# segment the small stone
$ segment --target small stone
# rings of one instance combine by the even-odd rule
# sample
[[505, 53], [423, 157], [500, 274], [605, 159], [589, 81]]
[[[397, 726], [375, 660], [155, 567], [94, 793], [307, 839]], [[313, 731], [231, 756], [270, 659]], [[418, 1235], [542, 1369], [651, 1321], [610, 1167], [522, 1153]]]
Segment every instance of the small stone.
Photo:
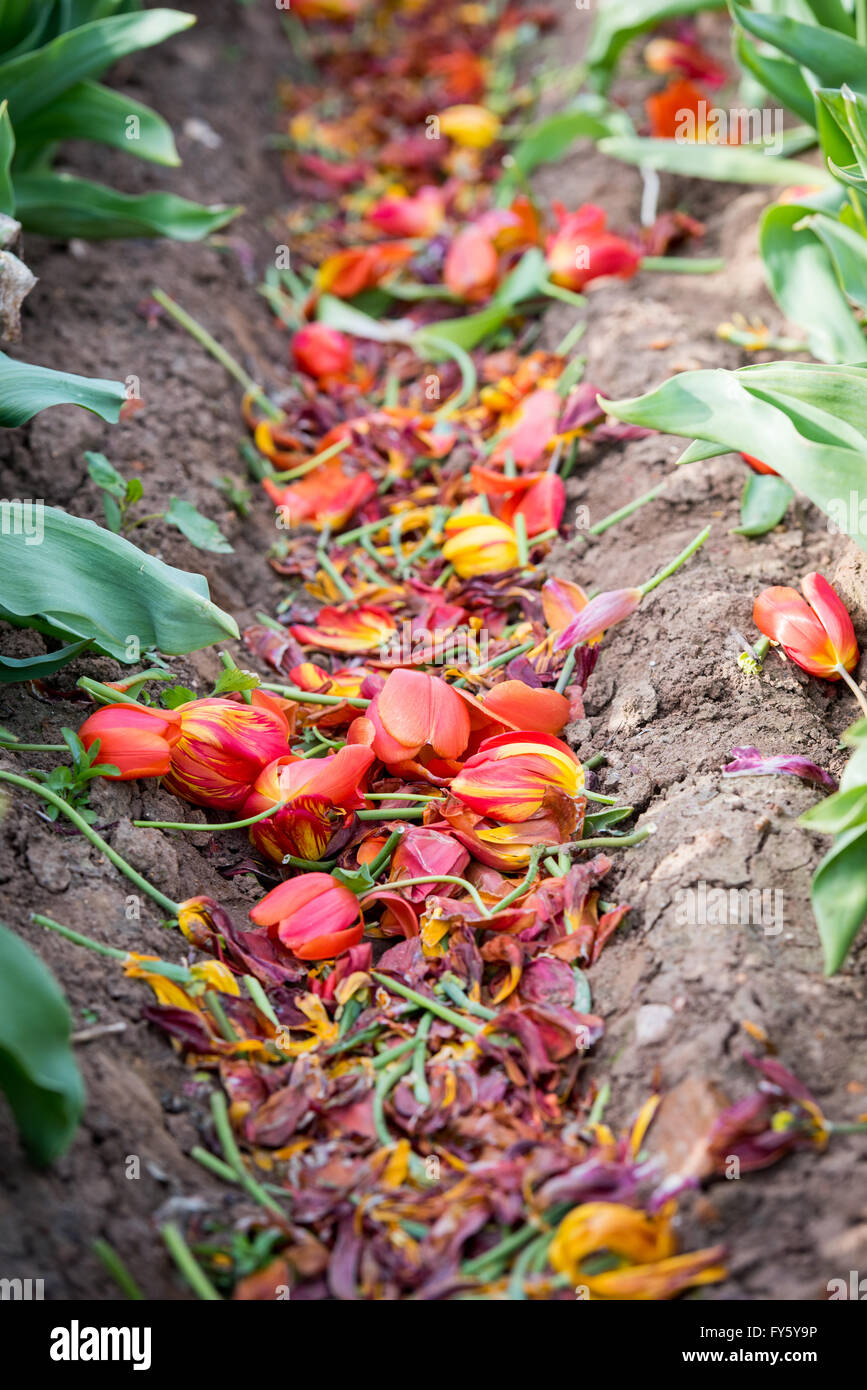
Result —
[[64, 892], [69, 886], [71, 879], [70, 871], [64, 850], [62, 846], [39, 841], [29, 844], [27, 851], [28, 866], [35, 880], [48, 891], [56, 893]]
[[647, 1046], [661, 1041], [669, 1031], [674, 1018], [674, 1011], [668, 1005], [645, 1004], [639, 1010], [636, 1018], [635, 1031], [636, 1042], [638, 1046]]

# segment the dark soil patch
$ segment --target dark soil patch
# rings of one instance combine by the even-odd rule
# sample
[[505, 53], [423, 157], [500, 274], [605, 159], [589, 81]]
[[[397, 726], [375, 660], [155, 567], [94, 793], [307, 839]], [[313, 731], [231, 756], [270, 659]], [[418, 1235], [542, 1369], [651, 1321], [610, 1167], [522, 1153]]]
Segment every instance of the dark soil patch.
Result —
[[[753, 1084], [740, 1054], [753, 1043], [742, 1022], [761, 1028], [834, 1119], [851, 1120], [863, 1109], [865, 943], [835, 980], [824, 981], [809, 900], [810, 877], [825, 843], [792, 824], [815, 794], [792, 780], [720, 777], [734, 745], [755, 743], [767, 754], [796, 750], [839, 772], [838, 735], [853, 716], [849, 697], [771, 659], [760, 679], [743, 676], [735, 662], [757, 589], [817, 569], [840, 579], [862, 625], [867, 617], [863, 571], [810, 505], [797, 503], [783, 528], [755, 543], [732, 535], [745, 469], [731, 457], [672, 471], [680, 442], [656, 437], [625, 444], [585, 446], [570, 489], [593, 522], [668, 475], [666, 494], [599, 539], [563, 542], [551, 568], [600, 589], [640, 583], [709, 522], [714, 534], [698, 557], [607, 638], [587, 693], [587, 719], [571, 730], [580, 753], [607, 752], [601, 788], [632, 803], [655, 836], [617, 861], [609, 891], [636, 909], [593, 971], [595, 1005], [608, 1029], [592, 1065], [597, 1078], [612, 1082], [611, 1119], [625, 1122], [658, 1081], [678, 1095], [707, 1097], [713, 1085], [735, 1098]], [[29, 798], [15, 798], [0, 838], [0, 917], [21, 931], [55, 970], [71, 1000], [77, 1025], [125, 1021], [127, 1028], [79, 1047], [90, 1096], [85, 1122], [68, 1156], [47, 1175], [36, 1174], [21, 1157], [7, 1116], [0, 1127], [5, 1183], [0, 1202], [0, 1275], [45, 1278], [48, 1298], [119, 1296], [88, 1246], [99, 1235], [113, 1243], [151, 1298], [186, 1296], [155, 1233], [155, 1216], [193, 1201], [217, 1213], [236, 1199], [186, 1156], [208, 1122], [197, 1085], [163, 1040], [141, 1021], [142, 989], [104, 961], [33, 928], [27, 914], [41, 910], [102, 940], [144, 951], [165, 951], [166, 937], [149, 903], [130, 919], [127, 882], [79, 840], [44, 822]], [[29, 359], [97, 375], [139, 376], [147, 408], [113, 430], [81, 412], [56, 409], [1, 440], [0, 495], [37, 497], [98, 518], [99, 496], [87, 479], [83, 450], [103, 449], [125, 473], [135, 464], [155, 505], [183, 495], [217, 520], [236, 547], [234, 556], [204, 556], [159, 522], [140, 529], [137, 540], [171, 563], [207, 572], [215, 599], [243, 624], [281, 592], [264, 556], [274, 537], [272, 514], [257, 495], [250, 518], [241, 523], [211, 483], [223, 473], [240, 477], [238, 390], [202, 350], [165, 321], [151, 329], [137, 308], [157, 282], [232, 347], [264, 384], [279, 388], [286, 347], [234, 250], [141, 243], [90, 247], [84, 257], [32, 237], [26, 253], [42, 281], [28, 302], [24, 346]], [[249, 246], [258, 278], [279, 243], [280, 170], [263, 142], [273, 123], [272, 94], [287, 52], [274, 35], [280, 12], [211, 0], [194, 32], [118, 71], [117, 82], [163, 111], [179, 132], [190, 115], [206, 120], [223, 139], [213, 152], [179, 134], [185, 169], [176, 175], [81, 150], [76, 167], [134, 188], [159, 184], [207, 201], [243, 201], [248, 211], [230, 231]], [[664, 198], [709, 222], [703, 254], [723, 254], [727, 271], [705, 279], [646, 274], [590, 292], [587, 377], [613, 398], [635, 395], [685, 367], [739, 365], [746, 358], [716, 338], [716, 326], [737, 308], [779, 326], [755, 250], [755, 219], [765, 193], [687, 183], [664, 187]], [[867, 1260], [864, 1140], [837, 1138], [827, 1155], [801, 1154], [764, 1174], [718, 1186], [684, 1209], [684, 1233], [697, 1244], [725, 1240], [731, 1251], [731, 1279], [706, 1298], [821, 1299], [828, 1281]], [[244, 835], [187, 837], [132, 830], [132, 818], [176, 817], [179, 803], [150, 783], [101, 787], [94, 798], [107, 834], [170, 895], [213, 894], [241, 921], [255, 885], [218, 872], [247, 853]], [[617, 229], [637, 221], [641, 177], [586, 148], [536, 179], [540, 191], [571, 206], [598, 200]], [[764, 888], [782, 895], [782, 929], [678, 926], [679, 895], [703, 880], [708, 886]], [[79, 725], [87, 705], [0, 686], [0, 723], [33, 741], [55, 741], [61, 724]], [[559, 63], [580, 57], [589, 15], [568, 7], [553, 46]], [[210, 652], [178, 664], [180, 679], [205, 686], [218, 667]], [[574, 312], [557, 305], [546, 320], [542, 344], [555, 346], [574, 321]], [[54, 682], [71, 697], [78, 674], [106, 675], [114, 666], [90, 659]], [[687, 1144], [700, 1104], [676, 1111], [668, 1131]], [[635, 103], [643, 87], [631, 79], [618, 87]], [[141, 1157], [141, 1178], [127, 1178], [129, 1156]], [[24, 634], [16, 651], [38, 649], [40, 639]]]

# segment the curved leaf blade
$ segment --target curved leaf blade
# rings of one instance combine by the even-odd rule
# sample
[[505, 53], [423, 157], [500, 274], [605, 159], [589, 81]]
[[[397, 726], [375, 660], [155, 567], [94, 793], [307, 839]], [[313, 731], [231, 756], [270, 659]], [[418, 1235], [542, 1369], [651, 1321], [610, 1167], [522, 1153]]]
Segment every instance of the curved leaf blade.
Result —
[[812, 354], [826, 363], [857, 363], [865, 357], [865, 340], [842, 289], [828, 250], [808, 226], [795, 227], [813, 210], [792, 204], [768, 207], [760, 220], [759, 243], [772, 294], [789, 319], [805, 328]]
[[825, 975], [833, 975], [841, 968], [852, 943], [867, 915], [867, 825], [858, 825], [836, 837], [834, 844], [817, 869], [813, 880], [811, 897], [824, 955]]
[[758, 537], [774, 529], [782, 520], [794, 496], [793, 488], [782, 478], [769, 475], [751, 474], [746, 483], [741, 502], [741, 525], [734, 529], [734, 533], [749, 537]]
[[211, 602], [205, 577], [174, 568], [138, 549], [130, 542], [90, 522], [54, 508], [44, 508], [42, 543], [30, 546], [25, 535], [6, 535], [0, 548], [0, 593], [3, 607], [20, 620], [40, 616], [57, 632], [90, 639], [103, 651], [126, 664], [138, 660], [138, 653], [154, 647], [169, 655], [193, 651], [239, 634], [234, 619]]
[[23, 158], [49, 144], [63, 140], [80, 139], [101, 143], [124, 151], [136, 157], [165, 166], [178, 166], [180, 162], [171, 128], [162, 117], [145, 105], [95, 82], [85, 81], [70, 88], [26, 119], [16, 123], [16, 134], [20, 153]]
[[197, 241], [210, 234], [238, 215], [240, 208], [221, 205], [205, 206], [166, 192], [129, 195], [91, 181], [60, 173], [21, 174], [15, 181], [18, 219], [27, 230], [55, 237], [97, 240], [117, 238], [166, 236], [179, 241]]
[[75, 643], [65, 646], [59, 651], [37, 656], [17, 659], [3, 656], [0, 652], [0, 685], [40, 679], [54, 674], [81, 653], [89, 644], [88, 639], [83, 639]]
[[41, 410], [60, 404], [74, 404], [91, 411], [110, 423], [116, 423], [126, 398], [125, 386], [121, 382], [78, 376], [15, 360], [0, 352], [0, 427], [16, 427], [25, 423]]
[[615, 136], [602, 139], [597, 147], [604, 153], [628, 163], [694, 178], [703, 178], [726, 182], [788, 185], [833, 183], [833, 176], [826, 170], [795, 159], [780, 157], [746, 146], [685, 142], [672, 139]]
[[755, 37], [776, 47], [817, 77], [822, 86], [839, 87], [847, 83], [858, 90], [867, 90], [867, 67], [864, 48], [854, 38], [819, 25], [806, 24], [785, 16], [761, 13], [733, 2], [731, 9], [736, 21]]
[[0, 65], [0, 88], [8, 100], [13, 120], [19, 122], [50, 103], [75, 84], [105, 70], [121, 57], [160, 43], [167, 38], [188, 28], [196, 21], [194, 16], [167, 9], [155, 9], [139, 13], [98, 19], [61, 34], [39, 48]]
[[25, 1148], [35, 1162], [45, 1166], [61, 1155], [71, 1142], [84, 1109], [85, 1087], [71, 1048], [71, 1018], [65, 998], [52, 973], [16, 934], [0, 923], [0, 1089], [6, 1093]]

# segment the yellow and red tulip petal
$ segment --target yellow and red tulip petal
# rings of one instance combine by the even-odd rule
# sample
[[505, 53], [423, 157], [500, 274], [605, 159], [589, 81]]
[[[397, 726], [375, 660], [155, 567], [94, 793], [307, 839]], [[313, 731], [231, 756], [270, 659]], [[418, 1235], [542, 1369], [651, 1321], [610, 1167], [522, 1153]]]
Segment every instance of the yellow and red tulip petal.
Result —
[[562, 204], [554, 203], [553, 209], [559, 220], [559, 227], [546, 241], [546, 255], [553, 282], [577, 291], [596, 278], [612, 276], [628, 280], [640, 267], [641, 253], [635, 245], [607, 230], [605, 211], [594, 204], [585, 204], [573, 213], [568, 213]]
[[554, 735], [558, 735], [570, 720], [570, 703], [566, 697], [551, 689], [531, 687], [521, 680], [506, 680], [487, 692], [482, 702], [485, 711], [511, 725], [518, 730], [539, 732]]
[[641, 603], [642, 590], [636, 588], [603, 592], [592, 599], [557, 637], [553, 649], [560, 651], [580, 643], [598, 641], [609, 627], [631, 615]]
[[728, 71], [698, 45], [671, 38], [659, 37], [650, 40], [644, 51], [644, 60], [650, 70], [658, 74], [677, 73], [688, 79], [694, 79], [712, 88], [724, 85], [729, 77]]
[[347, 745], [335, 753], [322, 758], [298, 759], [284, 765], [279, 774], [279, 799], [301, 795], [324, 797], [333, 805], [345, 811], [358, 808], [364, 804], [362, 784], [375, 758], [374, 750], [361, 745]]
[[817, 573], [804, 578], [803, 587], [810, 603], [794, 589], [786, 586], [775, 586], [760, 592], [755, 601], [753, 615], [756, 625], [764, 635], [779, 643], [789, 657], [810, 674], [832, 680], [840, 678], [839, 666], [851, 671], [857, 663], [859, 654], [853, 627], [847, 611], [829, 584]]
[[[691, 112], [693, 117], [692, 126], [696, 142], [706, 141], [709, 131], [708, 117], [713, 107], [702, 90], [685, 77], [669, 83], [661, 92], [654, 93], [646, 99], [645, 104], [652, 137], [665, 139], [690, 138], [684, 134], [688, 124], [684, 119], [685, 113]], [[734, 128], [727, 143], [736, 144], [738, 131]]]
[[564, 630], [585, 607], [589, 601], [588, 596], [581, 586], [574, 582], [556, 578], [548, 578], [542, 586], [542, 596], [543, 612], [547, 626], [555, 633]]
[[169, 772], [172, 747], [181, 736], [180, 717], [177, 711], [159, 711], [127, 704], [106, 705], [97, 710], [84, 721], [78, 732], [84, 746], [88, 751], [96, 739], [100, 742], [97, 763], [118, 766], [119, 776], [111, 780], [129, 780], [141, 777], [161, 777]]
[[440, 132], [460, 145], [480, 149], [487, 148], [496, 139], [500, 129], [500, 119], [485, 106], [469, 104], [460, 104], [452, 106], [441, 112], [439, 118]]
[[[462, 876], [470, 857], [468, 851], [454, 836], [427, 826], [412, 826], [407, 831], [392, 857], [389, 878], [396, 889], [401, 878], [434, 877], [441, 875]], [[418, 884], [406, 891], [410, 901], [420, 902], [433, 891], [448, 893], [454, 891], [454, 885]]]
[[368, 472], [352, 472], [351, 466], [343, 458], [333, 458], [292, 484], [281, 486], [268, 477], [263, 479], [262, 486], [276, 507], [285, 509], [293, 526], [305, 521], [311, 521], [320, 526], [328, 524], [338, 528], [360, 507], [376, 494], [376, 482]]
[[469, 578], [503, 571], [516, 567], [519, 557], [517, 540], [514, 530], [506, 523], [483, 513], [450, 519], [445, 528], [448, 537], [442, 549], [443, 557], [452, 564], [460, 578]]
[[469, 758], [451, 785], [452, 794], [473, 810], [496, 821], [512, 823], [523, 822], [540, 810], [550, 789], [557, 787], [573, 800], [579, 796], [584, 783], [583, 767], [567, 745], [550, 735], [535, 733], [507, 733], [486, 740], [475, 755]]
[[266, 696], [249, 705], [217, 697], [193, 701], [179, 707], [180, 735], [171, 750], [170, 770], [165, 780], [167, 789], [195, 804], [236, 810], [243, 806], [257, 777], [265, 766], [288, 750], [289, 723], [275, 702]]
[[362, 653], [387, 645], [396, 630], [395, 619], [386, 609], [374, 606], [361, 606], [351, 611], [344, 611], [327, 605], [320, 610], [315, 625], [292, 625], [288, 631], [300, 644], [324, 650], [352, 653]]

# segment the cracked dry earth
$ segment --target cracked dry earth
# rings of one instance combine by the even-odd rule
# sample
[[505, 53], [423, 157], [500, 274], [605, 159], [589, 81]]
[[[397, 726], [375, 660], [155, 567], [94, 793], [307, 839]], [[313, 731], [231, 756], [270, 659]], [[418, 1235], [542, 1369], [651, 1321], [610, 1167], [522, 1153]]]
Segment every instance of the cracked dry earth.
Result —
[[[578, 753], [606, 752], [599, 789], [635, 806], [638, 824], [656, 827], [651, 839], [616, 858], [605, 894], [634, 907], [592, 972], [594, 1003], [607, 1029], [588, 1066], [613, 1092], [607, 1120], [624, 1124], [657, 1083], [666, 1094], [649, 1143], [677, 1171], [720, 1106], [753, 1087], [741, 1054], [755, 1045], [743, 1022], [763, 1031], [833, 1120], [852, 1121], [864, 1108], [866, 942], [862, 940], [837, 978], [825, 980], [809, 900], [810, 878], [826, 843], [794, 825], [816, 793], [790, 778], [721, 777], [734, 745], [755, 744], [765, 753], [800, 752], [839, 774], [839, 734], [853, 718], [847, 695], [771, 657], [758, 679], [741, 673], [736, 662], [757, 590], [818, 568], [836, 583], [852, 610], [861, 644], [867, 637], [865, 563], [800, 499], [779, 530], [755, 542], [734, 535], [745, 466], [732, 456], [673, 469], [681, 441], [655, 436], [627, 443], [584, 445], [569, 494], [595, 520], [667, 477], [665, 494], [599, 538], [564, 540], [551, 555], [550, 570], [601, 589], [639, 584], [708, 524], [714, 529], [702, 551], [606, 638], [586, 695], [586, 718], [567, 732]], [[42, 910], [103, 940], [146, 951], [165, 950], [165, 935], [148, 905], [138, 923], [126, 920], [127, 883], [79, 841], [44, 823], [30, 802], [16, 798], [0, 829], [0, 914], [46, 958], [69, 994], [78, 1028], [91, 1014], [127, 1028], [80, 1046], [90, 1105], [71, 1152], [47, 1175], [34, 1174], [19, 1153], [7, 1115], [1, 1115], [0, 1270], [46, 1279], [46, 1297], [116, 1298], [119, 1293], [88, 1248], [95, 1235], [110, 1240], [151, 1298], [186, 1298], [155, 1233], [154, 1217], [195, 1205], [228, 1212], [235, 1198], [186, 1156], [207, 1123], [194, 1083], [165, 1041], [140, 1020], [143, 990], [106, 963], [33, 929], [27, 914]], [[96, 518], [99, 504], [81, 461], [84, 448], [104, 449], [121, 468], [136, 459], [151, 496], [178, 490], [217, 518], [237, 549], [234, 556], [203, 556], [156, 526], [139, 533], [141, 541], [171, 563], [206, 569], [214, 598], [244, 625], [281, 590], [262, 558], [273, 536], [267, 507], [258, 499], [246, 523], [224, 513], [210, 479], [239, 471], [239, 407], [234, 388], [198, 347], [164, 324], [151, 333], [135, 308], [157, 282], [236, 349], [265, 384], [280, 383], [286, 345], [231, 252], [163, 245], [94, 247], [83, 262], [33, 237], [27, 255], [42, 280], [24, 331], [28, 357], [62, 368], [66, 344], [76, 340], [82, 372], [140, 374], [149, 408], [114, 432], [71, 411], [52, 411], [2, 441], [0, 493], [36, 495]], [[737, 366], [748, 359], [714, 333], [736, 308], [783, 328], [763, 285], [754, 227], [765, 193], [677, 181], [663, 184], [663, 206], [679, 206], [708, 224], [702, 254], [724, 256], [726, 272], [702, 278], [650, 275], [589, 288], [586, 378], [615, 400], [639, 393], [686, 366]], [[823, 1155], [807, 1152], [684, 1201], [680, 1220], [685, 1248], [725, 1241], [731, 1277], [701, 1296], [714, 1299], [819, 1299], [829, 1279], [867, 1263], [867, 1149], [862, 1138], [840, 1136]], [[196, 31], [117, 79], [180, 125], [193, 113], [225, 137], [213, 154], [181, 139], [188, 196], [243, 201], [249, 210], [235, 231], [249, 241], [262, 271], [285, 200], [277, 158], [263, 153], [262, 138], [274, 124], [268, 101], [286, 57], [267, 34], [274, 14], [223, 1], [190, 5], [202, 15]], [[192, 838], [133, 829], [132, 818], [174, 817], [178, 803], [156, 786], [102, 784], [93, 800], [113, 844], [170, 895], [212, 894], [242, 921], [255, 888], [250, 878], [223, 879], [218, 871], [246, 853], [243, 834]], [[582, 144], [571, 158], [536, 175], [538, 191], [572, 206], [598, 200], [618, 230], [638, 219], [640, 176]], [[55, 679], [66, 698], [48, 700], [0, 687], [0, 723], [33, 740], [55, 741], [62, 723], [78, 726], [88, 707], [71, 699], [78, 674], [110, 679], [113, 663], [90, 660]], [[684, 894], [700, 886], [766, 891], [774, 920], [757, 925], [685, 926]], [[579, 59], [590, 15], [568, 8], [554, 41], [558, 62]], [[217, 658], [208, 652], [176, 664], [181, 681], [202, 686], [216, 674]], [[540, 345], [553, 347], [572, 324], [575, 312], [557, 304], [547, 317]], [[625, 70], [616, 95], [639, 108], [644, 88]], [[238, 78], [238, 52], [256, 56], [255, 80]], [[40, 646], [30, 633], [5, 644], [16, 655]], [[129, 1154], [143, 1158], [139, 1181], [124, 1179]], [[702, 33], [713, 44], [713, 16]]]

